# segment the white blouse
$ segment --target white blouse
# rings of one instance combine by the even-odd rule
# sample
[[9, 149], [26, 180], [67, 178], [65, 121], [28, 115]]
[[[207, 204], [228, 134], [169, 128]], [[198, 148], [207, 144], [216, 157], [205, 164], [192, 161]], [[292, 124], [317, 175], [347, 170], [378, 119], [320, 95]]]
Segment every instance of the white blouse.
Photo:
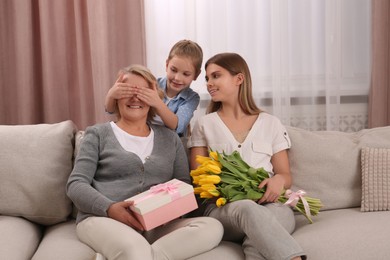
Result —
[[255, 168], [265, 167], [263, 168], [272, 174], [273, 170], [271, 162], [271, 156], [276, 153], [291, 147], [291, 142], [285, 127], [277, 117], [264, 112], [260, 113], [257, 119], [242, 144], [236, 140], [233, 134], [225, 124], [216, 112], [205, 115], [197, 120], [192, 131], [191, 137], [188, 143], [188, 147], [206, 147], [215, 151], [222, 152], [229, 154], [235, 150], [239, 152], [244, 160], [251, 166]]

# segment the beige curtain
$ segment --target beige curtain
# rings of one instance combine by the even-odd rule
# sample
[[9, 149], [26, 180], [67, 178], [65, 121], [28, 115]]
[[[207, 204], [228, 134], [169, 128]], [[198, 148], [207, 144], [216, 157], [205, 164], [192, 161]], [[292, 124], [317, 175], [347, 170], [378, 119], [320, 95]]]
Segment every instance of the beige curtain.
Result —
[[373, 59], [372, 66], [372, 80], [369, 98], [368, 123], [370, 128], [390, 125], [390, 59], [390, 1], [386, 0], [372, 0], [372, 48], [373, 52], [372, 55]]
[[111, 119], [104, 112], [104, 97], [116, 78], [116, 74], [120, 68], [133, 63], [146, 64], [143, 7], [143, 0], [0, 0], [0, 124], [20, 124], [53, 123], [69, 119], [75, 122], [79, 129], [84, 129], [86, 126]]

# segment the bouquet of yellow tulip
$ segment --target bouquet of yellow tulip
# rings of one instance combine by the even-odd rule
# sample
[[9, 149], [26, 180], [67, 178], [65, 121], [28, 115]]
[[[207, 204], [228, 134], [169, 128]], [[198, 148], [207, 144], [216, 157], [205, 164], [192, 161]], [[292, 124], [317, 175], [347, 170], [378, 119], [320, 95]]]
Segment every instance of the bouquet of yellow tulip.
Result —
[[[209, 151], [209, 157], [197, 156], [196, 161], [200, 164], [196, 169], [191, 171], [194, 187], [194, 192], [200, 196], [200, 198], [209, 199], [216, 198], [216, 204], [219, 208], [229, 202], [245, 199], [249, 199], [257, 201], [262, 197], [265, 192], [265, 188], [259, 189], [258, 186], [264, 179], [269, 178], [269, 173], [262, 168], [256, 169], [249, 166], [241, 157], [239, 152], [235, 151], [231, 154], [220, 153], [213, 151]], [[301, 190], [297, 192], [293, 192], [290, 190], [286, 190], [279, 196], [278, 202], [290, 205], [296, 210], [304, 215], [308, 219], [310, 223], [313, 223], [311, 216], [317, 215], [322, 205], [319, 199], [307, 197], [305, 192]]]

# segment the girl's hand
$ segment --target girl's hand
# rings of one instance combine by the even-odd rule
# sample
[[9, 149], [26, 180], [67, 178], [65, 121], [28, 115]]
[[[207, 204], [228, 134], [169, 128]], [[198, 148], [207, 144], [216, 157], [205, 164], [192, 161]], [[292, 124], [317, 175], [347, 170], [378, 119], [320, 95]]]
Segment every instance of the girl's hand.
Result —
[[123, 202], [118, 202], [111, 205], [107, 211], [107, 215], [111, 218], [123, 223], [137, 230], [143, 231], [144, 230], [142, 226], [138, 221], [132, 214], [132, 212], [129, 208], [130, 206], [134, 204], [134, 202], [132, 201], [121, 201]]
[[164, 104], [158, 93], [157, 89], [157, 85], [155, 84], [153, 89], [149, 88], [142, 88], [137, 86], [134, 88], [134, 92], [141, 101], [142, 101], [151, 107], [157, 108], [159, 106], [163, 104]]
[[263, 196], [258, 202], [259, 204], [277, 202], [281, 193], [282, 193], [283, 189], [284, 189], [285, 181], [283, 177], [277, 174], [276, 173], [273, 177], [265, 179], [265, 180], [260, 183], [259, 187], [260, 189], [266, 186], [266, 191]]
[[111, 99], [115, 99], [116, 100], [124, 98], [130, 98], [134, 93], [131, 84], [122, 82], [124, 81], [125, 74], [121, 73], [120, 75], [113, 86], [112, 86], [108, 92], [107, 97]]

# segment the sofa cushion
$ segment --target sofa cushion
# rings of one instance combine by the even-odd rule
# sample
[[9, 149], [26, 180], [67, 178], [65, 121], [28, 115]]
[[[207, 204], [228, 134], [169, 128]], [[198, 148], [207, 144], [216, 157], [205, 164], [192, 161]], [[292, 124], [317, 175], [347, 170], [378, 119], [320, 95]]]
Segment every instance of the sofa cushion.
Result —
[[20, 260], [31, 259], [39, 244], [41, 239], [42, 233], [40, 226], [20, 217], [0, 216], [0, 259], [5, 259]]
[[361, 154], [362, 178], [362, 194], [361, 211], [373, 211], [390, 210], [390, 149], [381, 148], [363, 147]]
[[36, 252], [32, 258], [32, 260], [53, 260], [88, 259], [92, 259], [96, 256], [96, 252], [88, 246], [80, 241], [79, 240], [76, 233], [76, 225], [73, 219], [66, 222], [60, 223], [46, 228], [43, 238]]
[[64, 221], [68, 217], [71, 212], [72, 208], [70, 199], [66, 196], [65, 187], [68, 177], [72, 169], [72, 161], [74, 146], [74, 135], [77, 129], [71, 121], [66, 121], [54, 124], [20, 125], [10, 126], [0, 126], [0, 176], [0, 214], [12, 216], [20, 216], [40, 224], [49, 225]]
[[307, 255], [307, 259], [312, 260], [339, 259], [345, 260], [368, 259], [389, 259], [390, 253], [389, 241], [390, 239], [389, 211], [369, 212], [361, 212], [359, 208], [331, 210], [322, 212], [316, 217], [314, 224], [308, 224], [303, 215], [297, 215], [296, 229], [293, 236], [303, 249]]
[[302, 189], [306, 191], [308, 196], [319, 198], [324, 205], [323, 210], [353, 207], [360, 207], [362, 194], [361, 190], [362, 184], [361, 175], [360, 152], [362, 147], [384, 147], [390, 148], [390, 126], [361, 130], [357, 132], [351, 133], [332, 131], [310, 131], [288, 126], [286, 128], [290, 137], [292, 145], [289, 154], [291, 172], [293, 179], [293, 190], [297, 190]]

